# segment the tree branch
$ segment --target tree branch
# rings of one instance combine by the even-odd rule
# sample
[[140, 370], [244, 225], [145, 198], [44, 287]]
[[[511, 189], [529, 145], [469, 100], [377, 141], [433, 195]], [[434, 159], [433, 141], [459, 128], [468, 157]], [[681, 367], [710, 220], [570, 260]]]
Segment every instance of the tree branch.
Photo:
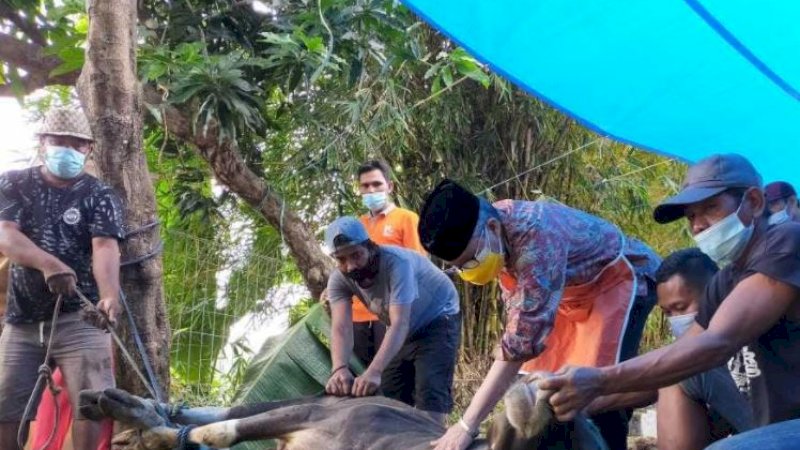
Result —
[[211, 125], [206, 133], [195, 131], [190, 113], [186, 111], [164, 103], [161, 95], [151, 84], [143, 87], [143, 97], [146, 103], [159, 107], [167, 128], [172, 135], [196, 148], [199, 154], [210, 166], [216, 179], [256, 210], [283, 236], [312, 295], [317, 299], [326, 285], [327, 279], [332, 269], [332, 262], [321, 250], [314, 236], [303, 221], [263, 179], [247, 167], [235, 143], [231, 141], [219, 141], [218, 127]]
[[[61, 59], [55, 56], [48, 56], [43, 54], [43, 47], [36, 44], [24, 42], [6, 34], [0, 33], [0, 60], [28, 72], [22, 79], [21, 87], [22, 93], [26, 94], [47, 86], [56, 84], [69, 85], [74, 85], [79, 75], [79, 70], [50, 78], [50, 73], [62, 63]], [[0, 86], [0, 96], [14, 96], [18, 94], [16, 86], [8, 83]]]
[[42, 47], [48, 45], [44, 36], [35, 24], [27, 21], [19, 15], [16, 11], [11, 8], [4, 2], [0, 2], [0, 17], [7, 19], [11, 22], [21, 31], [30, 38], [32, 42]]
[[7, 34], [0, 33], [0, 59], [6, 62], [30, 72], [38, 69], [47, 68], [51, 70], [60, 64], [60, 58], [53, 56], [47, 56], [43, 54], [43, 47], [39, 45], [25, 42], [15, 38]]

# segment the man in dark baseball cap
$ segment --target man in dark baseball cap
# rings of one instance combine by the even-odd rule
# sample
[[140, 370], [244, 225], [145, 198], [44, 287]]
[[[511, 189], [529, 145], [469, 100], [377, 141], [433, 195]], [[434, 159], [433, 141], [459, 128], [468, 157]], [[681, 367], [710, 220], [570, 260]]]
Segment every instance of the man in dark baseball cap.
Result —
[[[379, 388], [385, 396], [407, 403], [443, 421], [453, 407], [452, 386], [461, 333], [459, 298], [453, 282], [425, 256], [413, 250], [390, 245], [379, 245], [372, 241], [363, 223], [355, 217], [340, 217], [330, 224], [325, 231], [325, 249], [336, 262], [337, 269], [329, 277], [327, 288], [332, 320], [331, 346], [332, 372], [325, 388], [328, 394], [344, 396], [362, 396], [374, 394]], [[353, 347], [352, 301], [354, 295], [387, 326], [387, 331], [374, 356], [363, 373], [356, 378], [349, 365]]]
[[696, 204], [729, 190], [742, 189], [753, 187], [761, 188], [762, 183], [760, 175], [748, 160], [738, 154], [726, 154], [724, 155], [714, 155], [699, 162], [689, 168], [685, 180], [679, 193], [661, 203], [654, 211], [654, 217], [657, 222], [664, 224], [674, 221], [685, 216], [686, 205]]
[[765, 188], [765, 194], [769, 216], [769, 223], [772, 225], [778, 224], [792, 220], [795, 221], [800, 221], [800, 207], [796, 192], [792, 185], [783, 181], [778, 181], [768, 184]]
[[[691, 376], [722, 365], [741, 349], [746, 357], [740, 373], [750, 385], [749, 398], [757, 427], [763, 427], [720, 441], [708, 449], [762, 448], [768, 444], [772, 448], [792, 448], [796, 447], [800, 425], [800, 370], [800, 292], [800, 224], [792, 222], [770, 227], [765, 216], [766, 203], [759, 174], [747, 160], [739, 155], [713, 155], [690, 167], [680, 193], [661, 204], [654, 212], [655, 219], [663, 224], [686, 216], [691, 233], [700, 249], [718, 263], [721, 269], [709, 282], [694, 321], [682, 337], [672, 344], [622, 363], [601, 368], [571, 367], [556, 376], [539, 382], [539, 389], [555, 391], [550, 400], [559, 420], [569, 420], [597, 397], [615, 393], [667, 387]], [[672, 398], [681, 418], [679, 425], [671, 424], [684, 434], [684, 441], [671, 441], [675, 448], [704, 448], [708, 443], [708, 430], [703, 431], [706, 421], [697, 419], [696, 408], [688, 397]]]

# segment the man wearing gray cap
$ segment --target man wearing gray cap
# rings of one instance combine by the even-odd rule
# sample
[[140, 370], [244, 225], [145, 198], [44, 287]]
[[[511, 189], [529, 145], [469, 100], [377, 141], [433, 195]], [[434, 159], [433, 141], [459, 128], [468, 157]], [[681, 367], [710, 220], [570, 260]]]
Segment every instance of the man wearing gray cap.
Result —
[[795, 189], [791, 184], [783, 181], [777, 181], [769, 184], [765, 187], [765, 194], [769, 217], [769, 223], [772, 225], [779, 224], [788, 221], [800, 221], [800, 207]]
[[[461, 332], [458, 295], [451, 280], [425, 257], [414, 251], [398, 247], [377, 245], [371, 241], [363, 224], [355, 217], [341, 217], [329, 225], [325, 233], [325, 246], [339, 266], [330, 277], [327, 290], [331, 305], [332, 327], [332, 373], [326, 387], [328, 394], [363, 396], [375, 394], [378, 389], [385, 395], [431, 413], [442, 421], [453, 407], [451, 388]], [[355, 379], [348, 366], [353, 346], [352, 302], [354, 295], [389, 328], [374, 358], [363, 374]]]
[[[686, 217], [691, 232], [699, 248], [722, 268], [711, 280], [702, 300], [696, 320], [682, 338], [670, 345], [617, 365], [600, 368], [567, 367], [560, 374], [540, 382], [539, 388], [557, 391], [550, 399], [558, 418], [569, 419], [599, 395], [667, 387], [688, 377], [720, 365], [741, 349], [752, 358], [746, 359], [744, 370], [750, 382], [750, 400], [757, 426], [763, 427], [718, 442], [708, 448], [721, 449], [767, 448], [795, 448], [800, 437], [800, 342], [800, 224], [787, 222], [778, 226], [769, 226], [765, 214], [766, 204], [759, 174], [746, 158], [733, 154], [711, 156], [690, 167], [680, 193], [658, 206], [654, 212], [655, 221], [665, 223]], [[707, 443], [704, 418], [687, 403], [683, 421], [669, 425], [685, 432], [685, 441], [672, 444], [681, 449], [703, 448]]]
[[[76, 293], [78, 289], [113, 321], [119, 310], [119, 240], [123, 238], [122, 204], [112, 189], [84, 172], [85, 161], [92, 151], [93, 140], [87, 120], [81, 110], [64, 108], [49, 111], [39, 134], [43, 165], [0, 175], [0, 251], [12, 262], [4, 329], [0, 341], [0, 449], [16, 448], [17, 431], [21, 421], [26, 435], [30, 417], [23, 416], [37, 380], [37, 371], [43, 362], [61, 369], [73, 409], [78, 412], [78, 394], [81, 389], [102, 389], [114, 387], [110, 336], [83, 321], [80, 315], [81, 303]], [[104, 425], [78, 416], [73, 425], [73, 447], [78, 450], [94, 450], [102, 440], [111, 437], [103, 432]], [[62, 302], [55, 335], [50, 340], [51, 324], [59, 298]], [[51, 361], [44, 361], [49, 341], [53, 342], [50, 348]]]

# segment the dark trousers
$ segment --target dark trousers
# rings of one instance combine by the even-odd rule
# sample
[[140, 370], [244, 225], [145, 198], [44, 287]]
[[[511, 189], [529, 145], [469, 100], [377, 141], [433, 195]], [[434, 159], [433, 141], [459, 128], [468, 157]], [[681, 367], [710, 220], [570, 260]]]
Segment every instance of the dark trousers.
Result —
[[[648, 280], [647, 296], [636, 296], [630, 314], [628, 324], [623, 337], [620, 359], [624, 361], [637, 356], [640, 342], [647, 319], [656, 302], [656, 285]], [[629, 427], [629, 421], [632, 415], [633, 409], [626, 409], [622, 410], [611, 411], [590, 417], [600, 431], [610, 450], [626, 450]]]
[[368, 322], [353, 322], [353, 335], [354, 341], [353, 352], [361, 361], [366, 368], [371, 363], [382, 343], [386, 331], [386, 327], [381, 321], [372, 321]]
[[383, 372], [381, 390], [386, 397], [393, 398], [424, 411], [439, 413], [449, 413], [453, 407], [452, 383], [461, 337], [461, 314], [440, 316], [410, 336], [397, 355]]

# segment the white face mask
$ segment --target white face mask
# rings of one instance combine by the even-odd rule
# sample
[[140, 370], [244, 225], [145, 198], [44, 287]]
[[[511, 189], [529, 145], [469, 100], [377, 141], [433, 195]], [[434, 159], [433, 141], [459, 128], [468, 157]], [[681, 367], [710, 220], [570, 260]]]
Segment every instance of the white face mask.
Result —
[[697, 312], [694, 312], [681, 315], [668, 317], [669, 325], [672, 333], [675, 338], [682, 336], [691, 326], [694, 323]]
[[768, 219], [769, 224], [772, 225], [780, 224], [789, 221], [790, 217], [787, 211], [788, 205], [787, 207], [776, 213], [771, 214]]
[[693, 237], [699, 249], [713, 260], [722, 268], [732, 263], [739, 257], [751, 238], [754, 230], [754, 224], [752, 223], [748, 226], [744, 225], [738, 215], [741, 204], [736, 211], [700, 233]]

